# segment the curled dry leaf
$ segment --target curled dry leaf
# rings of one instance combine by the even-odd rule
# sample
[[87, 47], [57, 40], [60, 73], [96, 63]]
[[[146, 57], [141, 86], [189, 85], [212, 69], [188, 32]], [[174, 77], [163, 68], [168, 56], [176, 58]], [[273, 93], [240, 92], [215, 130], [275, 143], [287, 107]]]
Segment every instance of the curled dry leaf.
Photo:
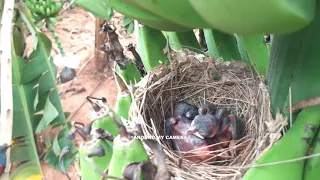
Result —
[[108, 132], [104, 129], [103, 128], [99, 128], [97, 129], [93, 132], [93, 136], [97, 139], [105, 139], [111, 141], [115, 140], [114, 139], [114, 136]]
[[155, 170], [151, 162], [149, 161], [145, 162], [137, 162], [131, 163], [125, 167], [124, 171], [123, 172], [123, 177], [127, 180], [140, 180], [141, 174], [142, 171], [143, 173], [143, 179], [154, 179]]
[[91, 153], [87, 155], [88, 158], [95, 157], [101, 157], [105, 155], [105, 151], [102, 145], [100, 145], [94, 149]]

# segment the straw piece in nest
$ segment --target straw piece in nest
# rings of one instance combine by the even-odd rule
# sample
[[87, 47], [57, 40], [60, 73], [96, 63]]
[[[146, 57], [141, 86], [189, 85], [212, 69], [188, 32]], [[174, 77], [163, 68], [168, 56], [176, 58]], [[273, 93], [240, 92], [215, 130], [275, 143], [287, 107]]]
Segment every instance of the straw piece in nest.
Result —
[[220, 108], [226, 108], [243, 120], [245, 124], [245, 130], [246, 136], [235, 143], [234, 149], [224, 149], [224, 151], [232, 151], [237, 154], [231, 160], [212, 165], [204, 164], [194, 164], [184, 159], [180, 165], [181, 158], [167, 146], [164, 139], [160, 139], [167, 156], [167, 164], [170, 171], [177, 177], [184, 179], [225, 179], [239, 178], [245, 173], [246, 169], [240, 167], [248, 165], [254, 161], [262, 151], [270, 147], [280, 136], [281, 132], [284, 128], [286, 120], [278, 116], [275, 122], [270, 113], [270, 105], [268, 93], [261, 78], [256, 75], [253, 71], [242, 62], [230, 62], [214, 61], [210, 58], [198, 55], [185, 49], [184, 51], [170, 53], [172, 62], [170, 66], [162, 66], [157, 68], [149, 74], [144, 87], [138, 87], [134, 93], [134, 105], [131, 109], [131, 116], [136, 118], [142, 125], [145, 136], [157, 136], [164, 135], [164, 122], [165, 118], [173, 116], [173, 111], [176, 104], [180, 102], [185, 102], [190, 103], [198, 107], [205, 103], [214, 103]]

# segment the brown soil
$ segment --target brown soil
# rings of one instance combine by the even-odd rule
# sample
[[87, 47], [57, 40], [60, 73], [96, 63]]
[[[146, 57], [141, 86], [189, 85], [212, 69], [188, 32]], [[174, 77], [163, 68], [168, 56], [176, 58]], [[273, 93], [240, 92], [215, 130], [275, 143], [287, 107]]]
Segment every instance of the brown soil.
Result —
[[[70, 112], [72, 117], [67, 120], [78, 121], [86, 124], [90, 121], [85, 114], [90, 111], [93, 111], [91, 105], [85, 101], [85, 97], [91, 94], [95, 97], [106, 97], [109, 104], [113, 107], [116, 99], [117, 88], [113, 77], [105, 77], [105, 75], [97, 71], [95, 65], [94, 60], [92, 60], [82, 71], [70, 88], [74, 88], [78, 90], [84, 87], [86, 91], [75, 94], [73, 92], [69, 92], [64, 95], [62, 99], [62, 105], [65, 112]], [[94, 54], [95, 30], [95, 17], [89, 13], [78, 7], [66, 11], [61, 15], [62, 21], [55, 24], [56, 31], [59, 36], [66, 53], [72, 53], [78, 57], [81, 61], [80, 66], [76, 69], [78, 73], [80, 69]], [[63, 180], [68, 178], [64, 174], [57, 171], [43, 161], [41, 163], [45, 180], [49, 180], [56, 179]], [[112, 21], [117, 28], [117, 29], [122, 45], [127, 46], [129, 42], [133, 42], [133, 38], [125, 35], [125, 30], [120, 27], [122, 16], [116, 13]], [[52, 56], [55, 57], [59, 52], [59, 51], [49, 31], [45, 29], [41, 31], [46, 34], [53, 42]], [[69, 174], [72, 179], [79, 179], [73, 164], [68, 170]], [[32, 51], [33, 40], [30, 35], [27, 39], [27, 55]], [[58, 85], [60, 93], [68, 89], [69, 83], [62, 85]], [[104, 79], [104, 82], [96, 89], [97, 85]], [[128, 51], [124, 53], [128, 56]], [[81, 107], [80, 106], [85, 102], [85, 104]]]

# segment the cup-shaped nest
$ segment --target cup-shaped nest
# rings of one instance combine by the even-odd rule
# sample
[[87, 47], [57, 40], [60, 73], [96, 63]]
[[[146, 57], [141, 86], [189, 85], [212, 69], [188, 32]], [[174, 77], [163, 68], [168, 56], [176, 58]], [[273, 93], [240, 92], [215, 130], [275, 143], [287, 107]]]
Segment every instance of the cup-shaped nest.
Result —
[[[272, 146], [281, 136], [281, 133], [284, 129], [286, 120], [279, 116], [276, 121], [272, 117], [270, 110], [269, 94], [264, 83], [263, 77], [258, 76], [254, 71], [243, 62], [236, 61], [226, 62], [209, 58], [199, 54], [198, 54], [186, 50], [178, 52], [170, 52], [171, 66], [162, 66], [155, 69], [146, 76], [134, 92], [134, 104], [136, 105], [131, 107], [131, 115], [132, 119], [136, 119], [142, 126], [143, 132], [146, 138], [159, 138], [160, 142], [163, 146], [167, 157], [166, 161], [168, 168], [175, 177], [183, 179], [237, 179], [242, 177], [246, 171], [248, 166], [252, 165], [261, 153]], [[219, 108], [226, 108], [238, 117], [243, 123], [245, 136], [239, 140], [234, 141], [232, 146], [222, 149], [218, 153], [228, 152], [231, 156], [229, 159], [217, 161], [213, 164], [209, 164], [204, 162], [198, 163], [191, 162], [178, 152], [172, 150], [168, 144], [166, 139], [161, 137], [165, 136], [165, 120], [173, 115], [175, 106], [181, 102], [185, 102], [194, 105], [198, 107], [206, 103], [213, 103]], [[217, 152], [211, 154], [215, 156]]]

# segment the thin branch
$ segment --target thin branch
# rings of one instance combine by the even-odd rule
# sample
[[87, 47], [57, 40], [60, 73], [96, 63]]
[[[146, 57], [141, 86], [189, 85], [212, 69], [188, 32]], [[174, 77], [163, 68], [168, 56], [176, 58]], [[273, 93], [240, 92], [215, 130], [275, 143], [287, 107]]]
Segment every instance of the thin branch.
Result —
[[[0, 118], [1, 116], [0, 125], [0, 144], [5, 143], [10, 144], [12, 137], [13, 111], [12, 88], [12, 56], [11, 51], [12, 53], [11, 45], [12, 45], [11, 41], [12, 35], [11, 37], [12, 28], [13, 24], [12, 24], [14, 8], [14, 0], [8, 0], [4, 2], [3, 12], [0, 27], [1, 27], [0, 38], [1, 36], [0, 45], [0, 50], [1, 72], [1, 88], [0, 86], [1, 94], [1, 113]], [[8, 158], [7, 163], [6, 172], [9, 172], [10, 166], [11, 168], [10, 158]], [[7, 157], [11, 157], [10, 156], [10, 148], [7, 152]]]
[[291, 113], [294, 113], [305, 108], [307, 108], [315, 106], [320, 105], [320, 97], [311, 97], [307, 99], [305, 99], [297, 103], [292, 106], [291, 104], [290, 107], [286, 107], [287, 111]]
[[[73, 114], [69, 116], [68, 121], [70, 121], [70, 123], [73, 118], [81, 108], [87, 101], [86, 98], [82, 103], [76, 110]], [[106, 79], [104, 77], [93, 90], [89, 95], [90, 96], [99, 88], [101, 84], [103, 84]]]

